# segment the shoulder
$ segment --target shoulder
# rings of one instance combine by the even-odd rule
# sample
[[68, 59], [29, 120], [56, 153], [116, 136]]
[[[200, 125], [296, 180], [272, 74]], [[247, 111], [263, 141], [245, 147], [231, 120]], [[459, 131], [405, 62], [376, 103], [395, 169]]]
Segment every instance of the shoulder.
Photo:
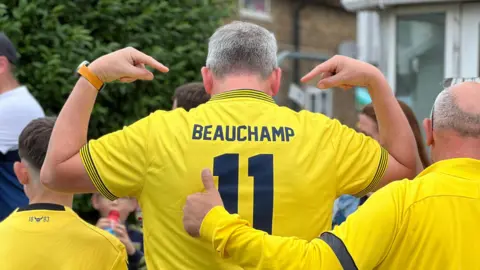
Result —
[[0, 234], [2, 234], [4, 233], [11, 228], [16, 226], [15, 225], [16, 222], [15, 219], [11, 216], [15, 215], [15, 212], [14, 212], [8, 216], [2, 221], [0, 223]]
[[0, 109], [3, 113], [7, 113], [11, 116], [12, 115], [18, 114], [26, 118], [30, 118], [30, 120], [45, 116], [42, 108], [38, 102], [28, 90], [26, 87], [19, 87], [18, 89], [7, 92], [4, 96], [0, 98], [0, 102], [1, 104]]
[[88, 239], [89, 238], [94, 241], [97, 245], [101, 245], [105, 248], [112, 248], [116, 250], [118, 252], [123, 252], [124, 248], [123, 244], [114, 236], [109, 233], [108, 232], [90, 224], [78, 217], [77, 216], [78, 221], [84, 229], [85, 233], [84, 235], [88, 235]]

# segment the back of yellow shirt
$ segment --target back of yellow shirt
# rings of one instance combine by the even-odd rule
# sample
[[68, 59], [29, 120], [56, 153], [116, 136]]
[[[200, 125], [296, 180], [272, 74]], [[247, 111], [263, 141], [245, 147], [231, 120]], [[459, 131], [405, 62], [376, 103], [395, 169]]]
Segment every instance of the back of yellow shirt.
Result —
[[383, 175], [388, 161], [388, 154], [372, 139], [358, 133], [325, 116], [304, 111], [299, 113], [277, 106], [270, 97], [261, 92], [249, 90], [237, 90], [213, 96], [210, 102], [188, 112], [181, 109], [169, 112], [159, 111], [124, 129], [90, 142], [81, 151], [83, 163], [97, 189], [108, 198], [131, 196], [139, 198], [143, 214], [147, 266], [153, 269], [227, 269], [233, 267], [218, 258], [211, 250], [209, 244], [190, 237], [184, 232], [182, 221], [182, 210], [187, 196], [202, 190], [201, 171], [205, 168], [211, 168], [227, 210], [233, 213], [238, 213], [250, 221], [254, 227], [275, 235], [294, 236], [309, 240], [319, 236], [321, 232], [330, 228], [333, 201], [340, 194], [362, 195], [371, 190]]
[[236, 215], [228, 214], [222, 207], [217, 207], [208, 213], [202, 224], [201, 234], [213, 247], [221, 257], [227, 258], [247, 269], [316, 269], [366, 269], [406, 269], [438, 269], [447, 270], [470, 269], [480, 269], [480, 217], [480, 160], [459, 158], [438, 162], [426, 169], [415, 179], [394, 182], [379, 190], [343, 223], [332, 231], [323, 233], [320, 238], [314, 239], [310, 242], [293, 237], [283, 237], [267, 235], [263, 232], [250, 227], [247, 221]]
[[378, 191], [355, 213], [343, 224], [335, 229], [334, 233], [344, 242], [359, 269], [479, 269], [480, 265], [480, 190], [480, 161], [471, 159], [452, 159], [438, 162], [428, 168], [412, 181], [406, 180], [393, 183]]
[[47, 270], [58, 269], [67, 270], [88, 269], [95, 270], [102, 269], [127, 270], [127, 260], [125, 248], [121, 242], [107, 232], [86, 223], [69, 208], [57, 204], [34, 204], [18, 209], [14, 212], [0, 224], [0, 237], [2, 241], [0, 248], [1, 270], [13, 270], [26, 269]]

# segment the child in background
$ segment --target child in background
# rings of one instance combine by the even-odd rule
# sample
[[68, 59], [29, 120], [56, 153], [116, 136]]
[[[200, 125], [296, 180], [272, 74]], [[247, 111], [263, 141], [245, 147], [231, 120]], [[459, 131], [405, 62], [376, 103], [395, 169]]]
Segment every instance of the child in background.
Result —
[[92, 197], [92, 206], [99, 212], [100, 217], [96, 225], [98, 227], [108, 231], [114, 235], [125, 245], [128, 255], [128, 270], [146, 269], [145, 259], [144, 258], [143, 233], [140, 227], [132, 224], [128, 225], [126, 222], [129, 215], [137, 210], [138, 204], [136, 200], [132, 198], [120, 198], [114, 201], [110, 201], [97, 192]]

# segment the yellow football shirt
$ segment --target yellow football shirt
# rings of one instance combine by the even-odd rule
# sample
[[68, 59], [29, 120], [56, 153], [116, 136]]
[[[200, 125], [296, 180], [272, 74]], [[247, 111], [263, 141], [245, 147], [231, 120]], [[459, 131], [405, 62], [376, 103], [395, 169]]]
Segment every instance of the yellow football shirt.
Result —
[[228, 213], [222, 207], [217, 207], [208, 213], [202, 225], [201, 236], [210, 241], [219, 254], [248, 269], [406, 269], [439, 269], [446, 270], [469, 269], [479, 269], [480, 265], [480, 178], [480, 161], [472, 159], [452, 159], [435, 163], [420, 174], [413, 181], [405, 180], [392, 183], [378, 191], [361, 207], [331, 232], [323, 233], [319, 239], [315, 239], [310, 242], [292, 237], [269, 236], [248, 226], [248, 222]]
[[16, 270], [25, 269], [48, 270], [56, 269], [69, 270], [97, 270], [101, 269], [118, 270], [127, 270], [127, 255], [124, 245], [117, 239], [109, 233], [89, 224], [84, 221], [70, 208], [54, 204], [39, 203], [20, 208], [16, 210], [0, 224], [0, 236], [1, 240], [0, 249], [0, 269], [5, 270]]
[[261, 92], [252, 90], [235, 90], [213, 96], [209, 102], [187, 112], [181, 108], [170, 112], [158, 111], [128, 127], [89, 142], [81, 151], [82, 161], [92, 181], [101, 193], [112, 200], [118, 197], [130, 196], [138, 198], [143, 212], [146, 259], [150, 269], [233, 269], [231, 265], [220, 260], [211, 250], [209, 244], [192, 238], [184, 231], [182, 221], [182, 210], [187, 196], [202, 190], [201, 171], [205, 168], [212, 169], [227, 210], [233, 213], [238, 213], [252, 222], [254, 227], [275, 235], [294, 236], [310, 240], [331, 227], [333, 201], [339, 194], [352, 194], [360, 196], [370, 191], [382, 177], [388, 163], [388, 153], [375, 141], [323, 115], [304, 111], [298, 112], [276, 105], [271, 97]]

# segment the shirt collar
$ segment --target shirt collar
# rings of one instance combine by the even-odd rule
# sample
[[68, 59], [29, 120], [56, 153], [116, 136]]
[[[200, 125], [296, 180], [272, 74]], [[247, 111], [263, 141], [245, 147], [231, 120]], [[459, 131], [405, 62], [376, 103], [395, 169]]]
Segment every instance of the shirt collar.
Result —
[[237, 90], [232, 90], [228, 91], [218, 94], [212, 96], [210, 100], [211, 101], [225, 100], [229, 99], [242, 98], [248, 98], [255, 99], [272, 103], [276, 104], [272, 97], [263, 92], [258, 90], [248, 89], [239, 89]]
[[436, 172], [458, 176], [468, 179], [480, 179], [480, 160], [468, 158], [456, 158], [452, 159], [449, 159], [437, 162], [433, 164], [420, 173], [417, 177], [420, 177], [430, 173]]
[[17, 212], [27, 211], [36, 210], [42, 210], [61, 211], [65, 211], [65, 207], [62, 205], [55, 204], [51, 203], [33, 203], [35, 204], [30, 204], [26, 206], [18, 208]]

